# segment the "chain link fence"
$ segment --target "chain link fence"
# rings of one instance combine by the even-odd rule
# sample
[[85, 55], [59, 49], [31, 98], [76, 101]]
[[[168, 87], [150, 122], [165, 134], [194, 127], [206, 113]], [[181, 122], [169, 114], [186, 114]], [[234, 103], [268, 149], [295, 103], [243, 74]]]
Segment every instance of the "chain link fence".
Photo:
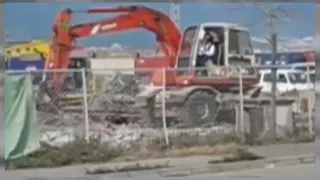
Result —
[[[104, 140], [117, 144], [124, 144], [141, 143], [148, 140], [156, 138], [163, 138], [163, 130], [162, 126], [155, 127], [146, 119], [144, 111], [147, 108], [139, 106], [137, 99], [142, 95], [144, 90], [150, 88], [151, 79], [150, 76], [140, 76], [143, 75], [151, 74], [157, 69], [147, 69], [136, 71], [132, 69], [105, 69], [101, 70], [91, 70], [87, 71], [92, 75], [93, 86], [94, 92], [88, 96], [88, 104], [87, 108], [88, 114], [88, 118], [90, 122], [90, 134], [94, 136], [98, 136]], [[143, 97], [142, 96], [143, 100], [148, 100]], [[158, 90], [161, 91], [161, 86]]]
[[[32, 87], [34, 91], [34, 95], [36, 100], [37, 120], [39, 124], [42, 143], [47, 146], [59, 146], [74, 140], [79, 137], [84, 137], [84, 124], [85, 120], [84, 111], [84, 105], [82, 87], [78, 80], [73, 79], [67, 76], [65, 83], [63, 88], [55, 89], [51, 88], [53, 83], [50, 79], [56, 71], [7, 71], [6, 76], [32, 75]], [[67, 74], [81, 74], [81, 71], [73, 70], [68, 70]], [[48, 78], [48, 81], [43, 81], [44, 77]], [[64, 73], [63, 71], [58, 73]]]
[[[278, 130], [282, 126], [305, 126], [312, 134], [314, 130], [314, 85], [309, 87], [310, 83], [302, 79], [298, 79], [300, 74], [285, 74], [285, 80], [280, 77], [278, 72], [277, 81], [277, 121], [271, 120], [271, 109], [270, 86], [271, 82], [268, 78], [270, 71], [260, 71], [259, 81], [254, 80], [258, 71], [262, 67], [251, 67], [246, 69], [237, 68], [230, 70], [219, 68], [214, 70], [198, 69], [109, 69], [102, 69], [54, 71], [10, 71], [5, 74], [11, 76], [25, 74], [31, 74], [33, 78], [33, 87], [37, 104], [37, 119], [41, 127], [41, 139], [44, 144], [52, 146], [59, 145], [80, 138], [86, 139], [95, 138], [114, 144], [128, 145], [133, 144], [138, 144], [157, 139], [168, 145], [178, 137], [193, 135], [207, 137], [219, 137], [219, 134], [224, 134], [249, 131], [264, 132], [275, 122]], [[58, 89], [51, 89], [53, 75], [60, 72], [66, 75], [65, 81], [62, 87]], [[262, 92], [259, 97], [252, 98], [248, 89], [250, 80], [262, 86]], [[228, 76], [233, 81], [227, 81], [223, 78]], [[180, 76], [173, 82], [171, 78], [175, 76]], [[215, 90], [211, 90], [210, 86], [216, 86]], [[192, 76], [197, 76], [198, 81], [194, 80]], [[207, 82], [205, 86], [200, 82]], [[190, 84], [199, 84], [191, 87]]]

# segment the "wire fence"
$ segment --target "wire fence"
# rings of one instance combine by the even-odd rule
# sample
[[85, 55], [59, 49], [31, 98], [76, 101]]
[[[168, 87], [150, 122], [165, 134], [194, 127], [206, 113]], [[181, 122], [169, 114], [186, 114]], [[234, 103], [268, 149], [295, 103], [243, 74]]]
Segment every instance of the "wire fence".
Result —
[[[170, 69], [166, 68], [158, 69], [90, 69], [43, 71], [7, 71], [5, 76], [11, 76], [24, 74], [33, 76], [33, 85], [37, 106], [37, 119], [41, 127], [41, 140], [51, 145], [57, 145], [72, 141], [79, 137], [88, 141], [92, 138], [96, 138], [116, 144], [140, 143], [157, 138], [162, 140], [165, 144], [170, 145], [171, 137], [186, 134], [207, 135], [213, 133], [249, 132], [259, 136], [271, 129], [274, 122], [277, 132], [288, 131], [292, 132], [298, 127], [306, 127], [310, 133], [314, 133], [314, 85], [305, 74], [279, 70], [277, 74], [277, 111], [276, 120], [271, 119], [271, 88], [270, 71], [253, 66], [246, 68], [237, 68], [230, 69], [213, 67], [204, 69], [194, 69], [186, 68]], [[51, 87], [54, 73], [63, 73], [66, 77], [63, 85], [59, 89]], [[252, 89], [259, 90], [260, 94], [256, 96]]]

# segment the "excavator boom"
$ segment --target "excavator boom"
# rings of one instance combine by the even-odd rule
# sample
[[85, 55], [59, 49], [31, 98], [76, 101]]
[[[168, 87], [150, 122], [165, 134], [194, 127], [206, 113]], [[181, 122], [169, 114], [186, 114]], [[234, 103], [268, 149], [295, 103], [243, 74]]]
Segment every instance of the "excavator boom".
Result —
[[[69, 62], [70, 51], [73, 49], [75, 40], [81, 38], [97, 35], [109, 35], [111, 34], [125, 32], [137, 29], [145, 29], [155, 34], [158, 43], [162, 52], [168, 57], [172, 57], [168, 65], [172, 67], [177, 63], [175, 61], [179, 46], [181, 36], [179, 30], [169, 17], [163, 13], [143, 6], [125, 6], [127, 7], [104, 8], [90, 9], [83, 11], [74, 11], [70, 9], [66, 9], [61, 12], [56, 19], [53, 29], [53, 33], [50, 59], [53, 64], [51, 68], [60, 69], [67, 69]], [[121, 14], [109, 19], [89, 23], [74, 25], [72, 23], [72, 14], [78, 12], [84, 12], [88, 14], [113, 13], [119, 13]], [[63, 80], [63, 74], [57, 72], [57, 75], [54, 79], [55, 85], [58, 86], [62, 84]]]

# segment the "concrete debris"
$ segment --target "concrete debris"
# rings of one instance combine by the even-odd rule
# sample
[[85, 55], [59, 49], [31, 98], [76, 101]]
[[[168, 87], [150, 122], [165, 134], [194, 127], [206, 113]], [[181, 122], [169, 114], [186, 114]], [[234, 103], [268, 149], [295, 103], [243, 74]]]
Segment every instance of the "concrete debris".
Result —
[[[146, 140], [150, 140], [160, 138], [164, 138], [164, 129], [141, 128], [136, 124], [124, 125], [126, 124], [118, 125], [111, 125], [107, 123], [90, 123], [90, 131], [89, 133], [91, 138], [98, 139], [102, 142], [109, 143], [116, 146], [119, 145], [125, 146], [129, 146], [134, 143], [141, 143]], [[69, 143], [84, 135], [83, 132], [83, 128], [80, 126], [76, 127], [56, 128], [58, 129], [50, 128], [42, 129], [41, 134], [41, 139], [42, 143], [52, 146], [61, 146], [67, 143]], [[207, 135], [211, 133], [229, 133], [234, 132], [232, 128], [221, 127], [206, 128], [182, 129], [177, 129], [169, 128], [167, 132], [169, 136], [175, 136], [187, 133], [192, 135], [193, 134], [201, 136]]]

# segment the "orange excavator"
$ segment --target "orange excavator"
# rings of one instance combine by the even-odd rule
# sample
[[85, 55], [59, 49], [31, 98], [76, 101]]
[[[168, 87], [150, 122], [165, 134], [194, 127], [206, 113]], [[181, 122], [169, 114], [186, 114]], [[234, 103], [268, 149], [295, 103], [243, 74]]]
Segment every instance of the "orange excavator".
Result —
[[[75, 40], [81, 38], [98, 35], [107, 35], [138, 29], [145, 29], [155, 34], [159, 46], [159, 50], [164, 53], [165, 57], [162, 57], [154, 61], [162, 62], [156, 65], [162, 67], [174, 67], [175, 63], [174, 61], [178, 51], [180, 39], [180, 33], [175, 24], [171, 21], [169, 17], [161, 12], [146, 7], [130, 6], [127, 7], [105, 8], [93, 9], [89, 9], [85, 11], [74, 11], [70, 9], [63, 10], [58, 16], [53, 27], [53, 33], [51, 50], [52, 55], [48, 62], [50, 63], [50, 68], [57, 69], [67, 69], [69, 64], [70, 52], [73, 49]], [[84, 24], [72, 25], [72, 15], [77, 12], [84, 12], [90, 14], [123, 13], [112, 18], [96, 22], [88, 23]], [[56, 73], [54, 80], [56, 88], [63, 83], [64, 78], [62, 73]]]
[[[187, 27], [181, 37], [179, 31], [169, 17], [163, 13], [144, 6], [128, 6], [124, 7], [91, 9], [83, 11], [74, 11], [70, 9], [66, 9], [60, 12], [53, 27], [53, 33], [51, 51], [48, 68], [59, 69], [67, 69], [69, 61], [70, 52], [73, 48], [76, 39], [98, 35], [107, 35], [135, 29], [142, 28], [152, 32], [156, 35], [156, 39], [159, 44], [160, 49], [166, 56], [161, 58], [159, 66], [167, 68], [164, 70], [155, 71], [152, 75], [152, 84], [155, 85], [145, 89], [137, 95], [135, 105], [140, 108], [144, 118], [148, 121], [157, 121], [159, 108], [158, 104], [165, 100], [167, 109], [166, 116], [174, 117], [184, 124], [184, 126], [192, 126], [214, 121], [221, 108], [227, 103], [229, 108], [232, 103], [225, 102], [238, 102], [239, 89], [243, 89], [243, 96], [252, 99], [258, 96], [261, 88], [256, 86], [258, 79], [258, 73], [257, 69], [248, 67], [256, 65], [257, 61], [254, 54], [248, 29], [237, 24], [222, 22], [206, 22]], [[204, 38], [208, 34], [215, 37], [215, 51], [213, 59], [215, 59], [213, 66], [203, 66], [199, 63], [199, 50]], [[113, 18], [96, 22], [76, 25], [72, 25], [72, 14], [77, 12], [84, 12], [90, 14], [113, 13], [121, 13]], [[55, 73], [53, 80], [55, 88], [59, 88], [63, 83], [64, 73]], [[239, 83], [240, 73], [242, 81], [241, 86]], [[166, 91], [162, 91], [164, 84]]]

